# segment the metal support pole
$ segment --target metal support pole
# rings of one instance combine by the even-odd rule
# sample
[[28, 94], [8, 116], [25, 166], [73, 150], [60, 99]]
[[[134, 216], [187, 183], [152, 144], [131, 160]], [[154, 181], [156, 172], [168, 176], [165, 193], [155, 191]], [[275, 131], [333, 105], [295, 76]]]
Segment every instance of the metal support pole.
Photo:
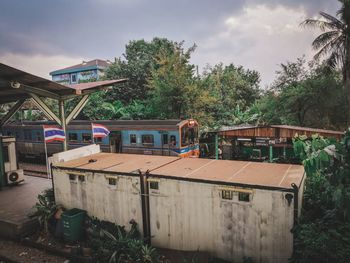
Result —
[[59, 100], [59, 116], [62, 128], [65, 134], [65, 139], [63, 143], [63, 151], [67, 151], [68, 147], [67, 146], [67, 139], [66, 124], [65, 111], [64, 102], [63, 100]]
[[273, 161], [273, 146], [271, 143], [269, 146], [269, 162], [272, 163]]
[[18, 100], [16, 103], [8, 112], [0, 121], [0, 127], [7, 123], [10, 119], [21, 107], [25, 101], [25, 99], [20, 99], [22, 100]]
[[4, 162], [3, 150], [3, 146], [2, 139], [0, 136], [0, 191], [6, 184], [6, 178]]
[[219, 156], [218, 149], [218, 133], [216, 133], [215, 136], [215, 158], [217, 161]]

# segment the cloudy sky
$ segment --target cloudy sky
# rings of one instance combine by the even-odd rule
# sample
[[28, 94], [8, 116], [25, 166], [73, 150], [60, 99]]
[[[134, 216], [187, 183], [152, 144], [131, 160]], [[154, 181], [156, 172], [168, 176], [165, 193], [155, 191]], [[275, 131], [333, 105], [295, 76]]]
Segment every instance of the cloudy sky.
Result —
[[319, 10], [334, 14], [339, 6], [337, 0], [186, 0], [57, 0], [53, 1], [43, 0], [0, 0], [0, 62], [10, 65], [47, 78], [50, 71], [79, 63], [83, 60], [98, 58], [111, 60], [122, 55], [128, 40], [143, 39], [150, 40], [154, 37], [164, 37], [176, 41], [184, 40], [187, 46], [196, 43], [198, 47], [192, 57], [192, 62], [201, 68], [221, 62], [225, 64], [232, 63], [257, 70], [261, 73], [263, 85], [271, 83], [280, 63], [293, 60], [304, 54], [310, 59], [313, 53], [310, 47], [313, 38], [317, 35], [317, 31], [302, 28], [298, 25], [307, 17], [317, 16]]

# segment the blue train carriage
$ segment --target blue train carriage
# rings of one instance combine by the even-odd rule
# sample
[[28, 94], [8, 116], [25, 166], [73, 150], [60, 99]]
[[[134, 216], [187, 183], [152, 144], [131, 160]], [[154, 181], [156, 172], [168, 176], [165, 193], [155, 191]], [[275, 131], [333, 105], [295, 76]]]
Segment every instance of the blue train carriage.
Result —
[[117, 152], [143, 154], [173, 156], [190, 157], [199, 157], [198, 124], [196, 120], [144, 120], [142, 121], [127, 121], [130, 123], [124, 123], [117, 125], [111, 125], [110, 144], [111, 152]]
[[[96, 138], [94, 142], [100, 144], [102, 152], [118, 152], [144, 154], [163, 155], [187, 157], [191, 156], [195, 157], [199, 157], [198, 128], [198, 123], [194, 120], [133, 120], [121, 121], [118, 120], [114, 121], [93, 121], [105, 125], [111, 132], [109, 136], [104, 138]], [[43, 130], [42, 125], [55, 125], [55, 123], [45, 121], [27, 122], [15, 123], [4, 125], [2, 131], [4, 135], [15, 136], [17, 140], [17, 147], [20, 159], [27, 157], [44, 158], [44, 151]], [[68, 149], [73, 149], [93, 143], [91, 131], [91, 121], [72, 121], [67, 128], [67, 133]], [[63, 147], [61, 142], [52, 142], [47, 144], [48, 156], [61, 151]]]

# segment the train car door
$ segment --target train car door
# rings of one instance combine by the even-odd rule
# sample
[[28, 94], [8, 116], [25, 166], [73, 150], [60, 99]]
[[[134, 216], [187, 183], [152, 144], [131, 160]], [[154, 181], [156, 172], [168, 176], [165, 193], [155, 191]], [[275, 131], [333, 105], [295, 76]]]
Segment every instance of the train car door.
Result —
[[169, 142], [169, 138], [168, 133], [162, 133], [161, 142], [162, 140], [162, 155], [170, 155]]
[[109, 133], [110, 145], [110, 152], [115, 153], [121, 153], [122, 151], [122, 147], [121, 132], [119, 131]]

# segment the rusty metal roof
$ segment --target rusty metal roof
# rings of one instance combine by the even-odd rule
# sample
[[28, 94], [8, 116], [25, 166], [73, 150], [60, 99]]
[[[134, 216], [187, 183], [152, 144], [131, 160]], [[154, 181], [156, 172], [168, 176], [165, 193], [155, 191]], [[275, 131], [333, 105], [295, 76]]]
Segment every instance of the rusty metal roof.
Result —
[[[179, 159], [179, 157], [170, 157], [147, 155], [121, 154], [105, 153], [98, 153], [85, 157], [77, 159], [62, 163], [55, 164], [56, 167], [63, 168], [70, 168], [75, 169], [75, 168], [94, 171], [105, 171], [109, 172], [126, 173], [134, 173], [140, 171], [144, 173], [148, 170], [152, 170]], [[94, 162], [89, 162], [89, 160], [94, 160]]]
[[[64, 163], [59, 163], [54, 166], [61, 168], [66, 168], [81, 169], [95, 171], [103, 171], [123, 173], [131, 173], [139, 170], [143, 172], [150, 170], [150, 176], [175, 178], [181, 180], [191, 180], [218, 183], [239, 184], [257, 186], [288, 189], [292, 189], [291, 184], [294, 183], [299, 186], [303, 179], [304, 169], [302, 165], [280, 164], [251, 162], [222, 160], [215, 160], [195, 158], [185, 158], [158, 156], [154, 156], [127, 154], [100, 153]], [[96, 160], [96, 162], [88, 163], [92, 159]]]
[[294, 183], [299, 186], [302, 180], [304, 172], [304, 168], [300, 165], [266, 163], [242, 161], [220, 160], [199, 159], [189, 158], [185, 158], [152, 171], [152, 174], [164, 176], [173, 176], [185, 179], [193, 179], [238, 184], [243, 184], [263, 186], [292, 189], [291, 183]]

